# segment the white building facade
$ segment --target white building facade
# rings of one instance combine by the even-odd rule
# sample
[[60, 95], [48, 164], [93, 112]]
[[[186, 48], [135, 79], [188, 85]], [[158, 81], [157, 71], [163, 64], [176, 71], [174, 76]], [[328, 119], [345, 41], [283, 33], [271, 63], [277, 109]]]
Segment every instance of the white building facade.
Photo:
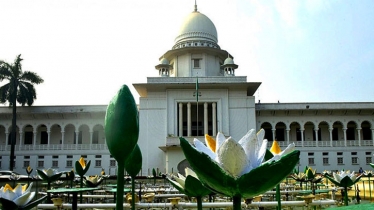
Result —
[[[356, 170], [361, 166], [365, 169], [371, 169], [368, 164], [372, 162], [374, 135], [374, 103], [276, 103], [272, 104], [256, 103], [254, 95], [261, 82], [247, 82], [246, 76], [235, 76], [235, 71], [240, 71], [239, 66], [234, 63], [233, 56], [218, 45], [217, 31], [212, 21], [206, 16], [198, 11], [195, 5], [195, 10], [187, 16], [175, 40], [174, 46], [160, 57], [160, 63], [154, 67], [159, 73], [159, 77], [147, 77], [147, 83], [133, 84], [139, 95], [139, 117], [140, 133], [138, 142], [143, 156], [143, 167], [140, 175], [150, 175], [153, 168], [164, 173], [176, 172], [185, 158], [179, 145], [179, 135], [191, 141], [196, 138], [203, 141], [205, 133], [215, 136], [218, 131], [226, 135], [238, 140], [251, 128], [259, 129], [264, 128], [266, 132], [266, 138], [271, 141], [277, 139], [282, 147], [294, 142], [301, 153], [299, 167], [311, 166], [319, 171], [347, 169]], [[109, 174], [116, 174], [116, 162], [110, 155], [105, 142], [104, 121], [106, 105], [101, 106], [65, 106], [17, 107], [17, 133], [15, 171], [25, 174], [25, 168], [29, 165], [34, 168], [55, 168], [61, 171], [71, 170], [81, 155], [92, 162], [88, 174], [99, 174], [102, 168]], [[10, 147], [9, 143], [12, 115], [10, 107], [1, 107], [0, 112], [0, 169], [5, 170], [9, 168]]]

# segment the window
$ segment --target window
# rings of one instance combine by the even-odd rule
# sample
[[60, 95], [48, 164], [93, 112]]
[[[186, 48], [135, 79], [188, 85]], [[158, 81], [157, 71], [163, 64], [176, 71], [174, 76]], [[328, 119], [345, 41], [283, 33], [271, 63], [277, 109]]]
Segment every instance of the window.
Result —
[[30, 159], [30, 156], [24, 156], [24, 159]]
[[357, 152], [351, 152], [351, 155], [357, 155]]
[[58, 161], [57, 160], [53, 160], [52, 162], [52, 166], [53, 168], [57, 168], [58, 166]]
[[25, 145], [29, 145], [32, 144], [33, 132], [29, 131], [27, 131], [25, 132], [24, 143]]
[[296, 128], [296, 139], [297, 141], [301, 141], [301, 136], [302, 132], [301, 132], [300, 128]]
[[58, 156], [52, 156], [53, 159], [58, 159], [60, 157]]
[[38, 161], [38, 168], [43, 168], [44, 166], [44, 161]]
[[67, 160], [66, 163], [66, 167], [70, 167], [68, 168], [72, 167], [72, 160]]
[[334, 127], [336, 128], [333, 128], [332, 132], [332, 136], [333, 140], [339, 140], [338, 129], [339, 128]]
[[67, 158], [73, 158], [73, 156], [71, 155], [67, 155]]
[[343, 155], [343, 152], [337, 152], [337, 155]]
[[366, 157], [366, 164], [368, 164], [372, 163], [372, 157]]
[[279, 141], [285, 141], [285, 137], [284, 139], [285, 136], [284, 133], [285, 135], [285, 129], [283, 128], [276, 128], [276, 140]]
[[323, 152], [323, 156], [328, 156], [328, 152]]
[[314, 153], [313, 152], [309, 152], [308, 155], [309, 156], [314, 156]]
[[103, 156], [99, 155], [95, 155], [95, 158], [101, 158]]
[[44, 159], [44, 156], [38, 156], [39, 159]]
[[101, 160], [95, 160], [95, 167], [101, 167]]
[[41, 144], [48, 144], [48, 133], [45, 131], [41, 131]]
[[337, 164], [339, 165], [343, 165], [344, 164], [343, 159], [343, 157], [338, 157], [337, 160]]
[[347, 140], [355, 140], [355, 128], [351, 127], [348, 127], [346, 131], [346, 136]]
[[116, 161], [114, 160], [110, 160], [110, 167], [116, 167]]
[[193, 68], [201, 68], [200, 64], [200, 60], [202, 59], [194, 59], [192, 60], [193, 62]]
[[94, 144], [98, 144], [99, 136], [99, 132], [98, 131], [94, 131], [92, 135], [93, 135], [92, 138], [92, 143]]
[[365, 152], [366, 155], [371, 155], [373, 153], [369, 152]]
[[323, 158], [323, 165], [329, 165], [329, 158]]
[[314, 165], [315, 163], [314, 162], [314, 158], [308, 158], [308, 164], [310, 165]]
[[352, 157], [352, 164], [358, 164], [358, 157]]
[[30, 166], [30, 161], [24, 161], [23, 167], [26, 168], [29, 166]]

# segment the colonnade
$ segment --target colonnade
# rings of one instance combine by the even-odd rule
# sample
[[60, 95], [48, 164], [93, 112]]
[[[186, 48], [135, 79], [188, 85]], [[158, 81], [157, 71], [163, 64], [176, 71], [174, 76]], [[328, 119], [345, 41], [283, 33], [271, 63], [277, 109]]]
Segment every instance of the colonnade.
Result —
[[[179, 103], [178, 130], [178, 134], [179, 136], [183, 136], [183, 123], [184, 119], [183, 118], [184, 104], [186, 104], [187, 110], [187, 136], [191, 136], [192, 134], [192, 119], [191, 106], [192, 108], [191, 102], [187, 102], [189, 103]], [[214, 136], [217, 132], [217, 105], [214, 101], [213, 103], [203, 102], [204, 107], [203, 120], [204, 129], [204, 133], [208, 133], [208, 120], [209, 122], [208, 115], [208, 105], [211, 104], [212, 106], [212, 132]], [[197, 118], [198, 120], [198, 116], [196, 116]]]
[[[357, 131], [358, 141], [358, 146], [361, 146], [361, 128], [357, 128], [356, 131]], [[332, 131], [333, 133], [333, 128], [329, 128], [330, 146], [333, 147], [333, 137]], [[347, 128], [343, 128], [344, 142], [344, 146], [347, 146], [347, 133], [346, 135]], [[286, 139], [288, 145], [290, 141], [290, 129], [286, 129]], [[300, 129], [301, 137], [301, 143], [303, 147], [304, 145], [304, 129]], [[318, 136], [318, 130], [320, 129], [314, 129], [316, 140], [314, 141], [318, 142], [319, 141]], [[272, 133], [274, 137], [276, 133], [276, 129], [272, 129]], [[372, 133], [372, 137], [374, 137], [374, 129], [371, 129]], [[374, 146], [374, 138], [372, 138], [373, 144]], [[318, 143], [316, 145], [318, 148]]]

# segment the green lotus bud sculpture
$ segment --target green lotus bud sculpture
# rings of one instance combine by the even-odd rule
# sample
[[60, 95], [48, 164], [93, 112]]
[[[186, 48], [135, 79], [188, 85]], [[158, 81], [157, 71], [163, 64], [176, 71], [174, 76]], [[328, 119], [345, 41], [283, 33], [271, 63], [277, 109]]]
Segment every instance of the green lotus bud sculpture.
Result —
[[198, 210], [202, 210], [202, 197], [203, 197], [210, 194], [212, 190], [210, 190], [204, 186], [203, 185], [194, 171], [187, 167], [186, 169], [185, 167], [185, 172], [186, 176], [182, 176], [184, 175], [178, 173], [178, 176], [172, 176], [173, 179], [167, 178], [170, 183], [179, 191], [184, 194], [191, 197], [195, 197], [197, 201], [197, 207]]
[[265, 131], [261, 129], [258, 134], [252, 129], [238, 142], [231, 138], [226, 139], [222, 133], [218, 133], [215, 142], [206, 134], [207, 148], [200, 140], [194, 139], [195, 148], [188, 141], [181, 137], [180, 144], [186, 158], [195, 172], [203, 183], [216, 192], [233, 198], [233, 209], [237, 210], [241, 209], [241, 197], [250, 198], [263, 193], [272, 188], [282, 181], [288, 174], [290, 174], [299, 160], [300, 151], [296, 150], [282, 156], [275, 156], [267, 161], [263, 162], [267, 146], [267, 139], [264, 140]]
[[123, 200], [124, 180], [124, 176], [125, 162], [127, 158], [131, 153], [137, 143], [139, 134], [138, 112], [136, 104], [131, 92], [127, 86], [124, 84], [118, 92], [110, 102], [107, 108], [105, 119], [105, 130], [106, 142], [111, 155], [115, 158], [118, 163], [117, 186], [117, 191], [116, 210], [123, 210]]
[[337, 186], [345, 188], [344, 189], [345, 194], [344, 201], [345, 206], [348, 206], [348, 193], [347, 188], [353, 185], [359, 181], [362, 176], [362, 174], [358, 176], [355, 175], [354, 170], [351, 174], [349, 170], [347, 171], [342, 170], [342, 171], [336, 173], [334, 172], [332, 178], [330, 175], [326, 174], [324, 174], [324, 176]]

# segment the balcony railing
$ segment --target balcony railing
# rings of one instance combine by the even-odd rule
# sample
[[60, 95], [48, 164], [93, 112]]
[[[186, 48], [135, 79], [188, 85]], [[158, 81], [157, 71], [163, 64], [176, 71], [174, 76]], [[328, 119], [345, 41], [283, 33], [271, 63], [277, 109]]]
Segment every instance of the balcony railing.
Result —
[[[292, 141], [288, 142], [290, 143], [294, 142], [296, 147], [345, 147], [345, 143], [344, 140], [334, 141], [332, 141], [332, 146], [330, 140], [323, 140], [318, 142], [314, 141], [303, 141], [305, 142], [297, 141]], [[362, 141], [356, 140], [347, 140], [346, 146], [348, 147], [363, 146], [373, 146], [373, 140], [360, 140]], [[177, 137], [167, 137], [166, 146], [171, 146], [176, 145], [177, 147], [180, 143], [179, 142], [179, 138]], [[282, 147], [286, 147], [288, 146], [287, 141], [278, 141], [278, 144]], [[195, 137], [185, 137], [185, 139], [192, 143]], [[200, 141], [204, 141], [204, 137], [197, 137]], [[269, 141], [268, 145], [269, 149], [272, 145], [273, 144]]]
[[[38, 145], [15, 145], [15, 151], [27, 151], [46, 150], [107, 150], [107, 145], [105, 144], [49, 144], [51, 145], [45, 144], [40, 144]], [[11, 147], [10, 145], [0, 145], [0, 151], [10, 151]]]

